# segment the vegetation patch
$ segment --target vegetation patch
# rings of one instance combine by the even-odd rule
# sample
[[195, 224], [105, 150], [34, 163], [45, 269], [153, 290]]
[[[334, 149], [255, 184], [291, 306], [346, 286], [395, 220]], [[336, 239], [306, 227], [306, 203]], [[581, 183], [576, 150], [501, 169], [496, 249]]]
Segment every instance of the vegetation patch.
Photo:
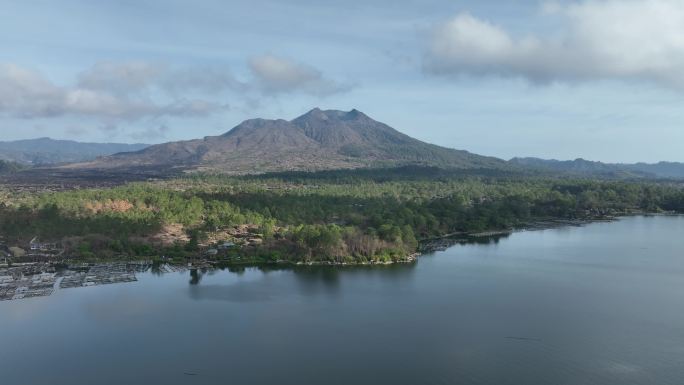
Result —
[[450, 234], [474, 234], [519, 228], [544, 219], [580, 220], [610, 217], [635, 212], [684, 212], [684, 190], [679, 183], [661, 182], [526, 177], [440, 170], [432, 168], [409, 167], [397, 169], [331, 171], [316, 173], [291, 173], [244, 177], [197, 175], [165, 181], [134, 183], [112, 188], [76, 190], [33, 194], [4, 192], [0, 195], [0, 230], [10, 245], [27, 249], [28, 241], [35, 237], [62, 245], [64, 258], [164, 257], [179, 260], [202, 257], [226, 262], [359, 263], [404, 261], [418, 250], [420, 241]]

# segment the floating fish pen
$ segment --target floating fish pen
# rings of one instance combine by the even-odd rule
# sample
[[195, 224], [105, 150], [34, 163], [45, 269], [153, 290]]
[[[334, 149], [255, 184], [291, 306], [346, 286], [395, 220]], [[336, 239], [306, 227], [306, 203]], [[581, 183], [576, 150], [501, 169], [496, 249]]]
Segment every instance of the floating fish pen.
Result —
[[8, 275], [9, 271], [5, 270], [0, 273], [0, 300], [13, 300], [27, 298], [47, 296], [51, 295], [54, 290], [56, 275], [53, 273], [45, 273], [30, 275], [16, 275], [16, 271], [12, 271], [12, 275]]
[[184, 272], [188, 270], [188, 268], [184, 266], [176, 265], [164, 264], [159, 266], [157, 271], [160, 273], [167, 273]]
[[138, 281], [135, 275], [135, 268], [125, 263], [115, 263], [113, 264], [105, 264], [92, 266], [86, 271], [73, 271], [64, 276], [60, 284], [61, 289], [80, 287], [96, 286], [101, 285], [122, 283]]
[[81, 265], [75, 266], [71, 269], [55, 272], [53, 267], [46, 264], [38, 264], [0, 269], [0, 300], [14, 300], [35, 297], [48, 296], [52, 294], [56, 288], [62, 289], [132, 282], [137, 282], [136, 271], [147, 271], [151, 265], [143, 263], [110, 263], [112, 264], [88, 265]]

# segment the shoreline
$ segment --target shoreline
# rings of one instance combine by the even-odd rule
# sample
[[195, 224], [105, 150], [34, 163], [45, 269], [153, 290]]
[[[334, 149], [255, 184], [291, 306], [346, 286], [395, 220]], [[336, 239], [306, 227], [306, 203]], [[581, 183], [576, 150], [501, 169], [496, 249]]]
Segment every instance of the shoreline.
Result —
[[270, 261], [247, 260], [241, 261], [217, 261], [197, 259], [189, 259], [183, 262], [163, 261], [153, 260], [148, 258], [130, 259], [109, 259], [86, 261], [78, 259], [62, 259], [58, 261], [37, 261], [15, 262], [10, 265], [0, 263], [0, 268], [42, 265], [51, 266], [59, 266], [94, 265], [118, 263], [123, 263], [135, 265], [141, 263], [167, 265], [191, 269], [208, 268], [259, 266], [291, 266], [295, 267], [308, 266], [383, 266], [414, 263], [424, 254], [442, 251], [459, 243], [477, 242], [500, 237], [507, 237], [517, 232], [532, 231], [540, 231], [572, 226], [576, 227], [593, 223], [612, 222], [624, 217], [637, 216], [675, 216], [682, 215], [675, 212], [641, 212], [631, 211], [578, 219], [541, 218], [512, 229], [496, 229], [474, 232], [454, 232], [420, 240], [418, 250], [398, 260], [384, 261], [340, 262], [324, 260], [300, 261], [290, 261], [286, 260]]
[[629, 211], [620, 213], [613, 213], [609, 215], [599, 215], [592, 217], [572, 219], [548, 218], [540, 218], [529, 222], [519, 227], [509, 229], [489, 230], [474, 232], [456, 232], [440, 236], [428, 238], [420, 241], [420, 250], [424, 253], [430, 253], [438, 251], [442, 251], [458, 243], [463, 243], [476, 242], [480, 240], [493, 239], [499, 237], [506, 237], [518, 232], [533, 231], [541, 231], [561, 228], [566, 227], [578, 227], [594, 223], [600, 223], [604, 222], [608, 223], [616, 221], [622, 218], [636, 216], [677, 216], [684, 215], [674, 212], [650, 212]]

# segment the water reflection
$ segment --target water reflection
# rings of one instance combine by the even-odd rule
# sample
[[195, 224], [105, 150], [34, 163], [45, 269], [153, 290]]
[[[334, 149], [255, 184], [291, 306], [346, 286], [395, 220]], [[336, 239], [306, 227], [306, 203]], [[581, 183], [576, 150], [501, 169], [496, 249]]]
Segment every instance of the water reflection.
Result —
[[190, 282], [189, 280], [190, 285], [198, 285], [200, 282], [203, 275], [203, 272], [198, 271], [198, 269], [191, 269], [190, 272]]
[[264, 287], [260, 282], [237, 282], [230, 284], [218, 284], [196, 285], [190, 285], [188, 291], [190, 298], [194, 300], [205, 300], [224, 301], [240, 303], [255, 302], [261, 302], [273, 299], [277, 293], [272, 292], [268, 287]]
[[[3, 384], [187, 384], [314, 385], [381, 384], [406, 385], [422, 384], [507, 385], [529, 384], [678, 385], [684, 377], [684, 311], [682, 305], [684, 261], [684, 218], [632, 218], [609, 224], [592, 224], [583, 228], [516, 233], [511, 238], [480, 239], [473, 243], [495, 245], [455, 247], [412, 264], [385, 266], [239, 266], [191, 271], [185, 266], [160, 266], [155, 272], [138, 274], [139, 282], [66, 290], [50, 297], [0, 303], [0, 325], [3, 332], [0, 366]], [[105, 282], [118, 273], [109, 269], [100, 281]], [[73, 282], [96, 282], [74, 274]]]
[[[288, 292], [283, 286], [289, 286], [289, 282], [293, 282], [298, 289], [298, 294], [307, 297], [317, 296], [321, 294], [334, 298], [341, 290], [345, 279], [366, 279], [372, 276], [377, 276], [388, 282], [397, 281], [406, 281], [412, 274], [415, 268], [415, 263], [374, 266], [363, 265], [355, 266], [292, 266], [278, 265], [234, 266], [209, 270], [203, 269], [190, 269], [189, 294], [191, 298], [199, 300], [217, 300], [239, 302], [264, 301], [273, 299]], [[217, 283], [201, 283], [204, 277], [222, 271], [229, 272], [230, 276], [223, 278]], [[269, 279], [269, 274], [278, 274], [278, 279]]]
[[509, 238], [513, 233], [498, 233], [484, 236], [468, 236], [462, 235], [435, 239], [423, 242], [420, 248], [422, 255], [428, 255], [440, 251], [444, 251], [456, 245], [497, 245], [501, 241]]
[[[303, 265], [242, 265], [194, 268], [181, 265], [162, 264], [149, 262], [127, 262], [91, 265], [70, 266], [55, 272], [55, 268], [48, 264], [31, 266], [18, 269], [6, 269], [0, 275], [5, 280], [0, 290], [0, 299], [21, 299], [36, 296], [49, 296], [56, 289], [133, 282], [137, 280], [136, 273], [148, 272], [156, 277], [170, 273], [187, 271], [189, 275], [188, 285], [193, 286], [200, 286], [205, 276], [210, 276], [225, 271], [238, 278], [259, 272], [262, 277], [274, 272], [290, 274], [297, 283], [302, 293], [309, 294], [327, 293], [334, 296], [340, 289], [345, 277], [380, 275], [389, 282], [405, 280], [415, 268], [418, 261], [413, 263], [399, 263], [387, 265], [360, 265], [338, 266]], [[491, 236], [471, 237], [443, 238], [424, 243], [421, 250], [425, 256], [457, 245], [478, 244], [482, 245], [497, 244], [503, 239], [509, 238], [510, 234], [496, 234]], [[235, 290], [237, 284], [207, 285], [208, 290], [195, 290], [191, 292], [193, 298], [222, 299], [234, 300], [234, 295], [217, 295], [216, 290]], [[247, 294], [247, 298], [266, 299], [268, 295], [257, 293], [255, 297]], [[246, 290], [246, 283], [241, 283], [241, 290]]]

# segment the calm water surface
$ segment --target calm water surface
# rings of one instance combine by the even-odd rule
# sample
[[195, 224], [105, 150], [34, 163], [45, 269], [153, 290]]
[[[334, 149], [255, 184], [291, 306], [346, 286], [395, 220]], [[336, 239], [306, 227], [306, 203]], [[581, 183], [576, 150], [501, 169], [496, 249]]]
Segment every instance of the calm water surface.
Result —
[[49, 297], [0, 302], [0, 382], [4, 385], [56, 384], [313, 384], [493, 384], [545, 384], [684, 384], [684, 217], [631, 217], [612, 223], [596, 223], [587, 226], [518, 233], [497, 242], [455, 246], [445, 251], [422, 257], [416, 264], [375, 268], [318, 268], [264, 271], [250, 268], [241, 272], [217, 271], [191, 276], [189, 272], [160, 275], [141, 273], [135, 283], [59, 290]]

